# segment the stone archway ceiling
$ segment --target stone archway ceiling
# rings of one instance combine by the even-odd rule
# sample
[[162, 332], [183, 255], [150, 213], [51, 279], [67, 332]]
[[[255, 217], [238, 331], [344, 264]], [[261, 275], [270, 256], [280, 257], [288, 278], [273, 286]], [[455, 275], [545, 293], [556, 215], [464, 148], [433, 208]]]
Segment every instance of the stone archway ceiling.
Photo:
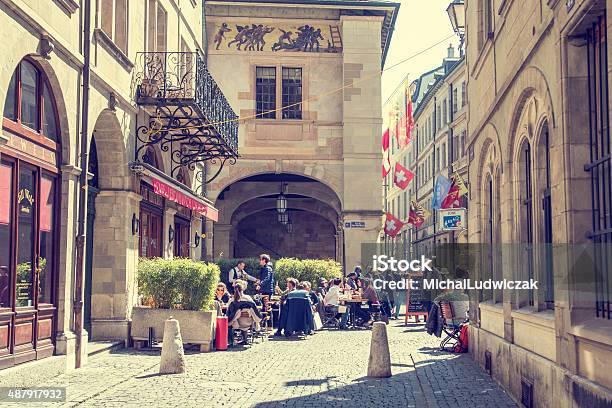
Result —
[[[135, 154], [138, 161], [150, 145], [158, 145], [163, 152], [170, 152], [171, 162], [170, 176], [175, 177], [185, 168], [196, 172], [196, 179], [205, 184], [209, 183], [219, 175], [226, 163], [235, 164], [238, 156], [238, 118], [217, 84], [206, 68], [203, 58], [196, 52], [142, 52], [137, 54], [137, 63], [135, 79], [136, 93], [136, 102], [143, 107], [150, 117], [147, 123], [139, 127], [136, 134]], [[206, 162], [219, 165], [217, 171], [211, 175], [205, 174], [202, 166], [195, 165]]]

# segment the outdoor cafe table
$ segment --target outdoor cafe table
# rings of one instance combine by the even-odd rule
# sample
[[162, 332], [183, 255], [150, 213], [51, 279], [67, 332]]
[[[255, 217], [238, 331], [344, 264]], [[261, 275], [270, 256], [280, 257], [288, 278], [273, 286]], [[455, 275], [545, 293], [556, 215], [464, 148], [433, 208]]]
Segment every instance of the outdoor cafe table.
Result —
[[349, 310], [350, 316], [350, 327], [353, 328], [357, 328], [356, 321], [356, 313], [355, 308], [357, 307], [361, 307], [361, 303], [367, 302], [367, 299], [360, 298], [346, 297], [341, 296], [339, 299], [341, 303], [351, 303], [360, 304], [353, 307], [350, 305], [347, 306]]

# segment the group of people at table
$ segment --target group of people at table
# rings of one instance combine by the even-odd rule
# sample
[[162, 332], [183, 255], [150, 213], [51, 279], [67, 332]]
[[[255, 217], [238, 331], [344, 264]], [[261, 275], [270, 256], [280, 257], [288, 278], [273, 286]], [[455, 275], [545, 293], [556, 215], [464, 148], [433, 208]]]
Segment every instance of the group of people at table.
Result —
[[[368, 279], [361, 279], [359, 266], [345, 278], [334, 278], [329, 281], [322, 277], [318, 281], [318, 287], [313, 289], [310, 282], [305, 281], [301, 282], [293, 278], [286, 278], [286, 289], [282, 291], [276, 281], [269, 255], [262, 254], [259, 261], [260, 267], [258, 277], [252, 276], [245, 271], [245, 262], [240, 261], [228, 273], [229, 286], [222, 282], [217, 285], [215, 299], [218, 315], [227, 317], [229, 344], [233, 345], [233, 331], [244, 329], [245, 325], [253, 325], [257, 331], [262, 320], [275, 321], [277, 329], [274, 336], [285, 334], [288, 338], [297, 330], [309, 335], [325, 323], [331, 323], [341, 329], [348, 329], [349, 325], [353, 327], [370, 327], [374, 316], [386, 316], [392, 318], [392, 303], [387, 292], [379, 294]], [[256, 296], [246, 294], [249, 282], [255, 285]]]

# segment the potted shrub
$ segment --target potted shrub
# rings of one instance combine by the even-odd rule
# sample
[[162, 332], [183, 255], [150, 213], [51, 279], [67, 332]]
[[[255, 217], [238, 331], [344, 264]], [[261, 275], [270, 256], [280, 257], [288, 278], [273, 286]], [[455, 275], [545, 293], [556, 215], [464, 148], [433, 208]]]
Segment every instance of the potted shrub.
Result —
[[137, 306], [132, 309], [132, 338], [137, 342], [146, 341], [149, 337], [149, 328], [153, 328], [153, 336], [155, 340], [161, 341], [163, 337], [164, 322], [171, 316], [179, 321], [183, 343], [200, 345], [201, 351], [210, 351], [215, 327], [216, 315], [213, 305], [214, 290], [219, 280], [219, 269], [217, 265], [209, 263], [205, 263], [183, 258], [165, 259], [141, 259], [138, 268], [138, 281], [139, 295], [146, 300], [147, 306]]

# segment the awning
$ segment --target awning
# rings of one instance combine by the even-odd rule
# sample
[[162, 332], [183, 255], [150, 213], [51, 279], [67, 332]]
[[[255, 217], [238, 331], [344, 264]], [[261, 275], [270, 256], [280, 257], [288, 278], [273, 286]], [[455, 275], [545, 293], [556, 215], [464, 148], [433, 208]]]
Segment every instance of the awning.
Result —
[[143, 180], [150, 183], [153, 187], [154, 193], [200, 214], [204, 217], [214, 222], [218, 221], [219, 212], [210, 201], [202, 197], [199, 197], [186, 186], [171, 178], [159, 170], [145, 163], [134, 162], [130, 165], [138, 165], [141, 169], [139, 172], [144, 176]]

